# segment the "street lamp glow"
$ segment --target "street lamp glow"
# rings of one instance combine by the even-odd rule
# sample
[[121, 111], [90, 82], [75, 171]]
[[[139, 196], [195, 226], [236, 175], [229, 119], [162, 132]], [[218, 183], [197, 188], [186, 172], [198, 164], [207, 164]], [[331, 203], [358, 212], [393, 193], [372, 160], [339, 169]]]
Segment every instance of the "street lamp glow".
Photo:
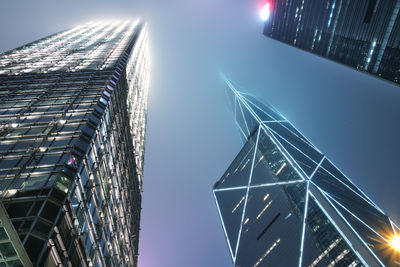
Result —
[[260, 16], [263, 21], [265, 21], [269, 19], [270, 15], [270, 3], [268, 2], [265, 4], [264, 4], [260, 11]]
[[400, 252], [400, 236], [396, 236], [392, 238], [391, 242], [391, 246], [396, 250]]

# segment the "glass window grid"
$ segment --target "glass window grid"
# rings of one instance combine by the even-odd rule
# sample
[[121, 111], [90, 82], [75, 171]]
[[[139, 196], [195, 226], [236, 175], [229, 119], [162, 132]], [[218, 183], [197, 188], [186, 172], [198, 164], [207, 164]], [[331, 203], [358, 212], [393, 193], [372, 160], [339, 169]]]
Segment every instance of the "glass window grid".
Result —
[[[0, 110], [0, 115], [11, 123], [15, 123], [13, 119], [16, 113], [19, 112], [19, 119], [18, 123], [22, 130], [27, 130], [24, 135], [13, 138], [6, 138], [5, 142], [14, 147], [20, 146], [24, 143], [35, 141], [34, 137], [38, 137], [37, 132], [41, 130], [46, 131], [46, 125], [53, 125], [54, 129], [41, 135], [47, 137], [45, 150], [46, 152], [37, 152], [36, 156], [44, 159], [47, 152], [49, 156], [68, 156], [68, 151], [72, 148], [67, 144], [73, 144], [75, 140], [51, 150], [51, 144], [55, 144], [59, 141], [66, 141], [70, 138], [78, 139], [81, 135], [81, 130], [74, 131], [73, 126], [81, 128], [88, 123], [87, 118], [92, 117], [93, 109], [97, 104], [99, 97], [103, 94], [105, 83], [109, 78], [110, 71], [103, 71], [103, 76], [96, 74], [99, 78], [91, 80], [86, 86], [87, 97], [82, 97], [78, 99], [70, 99], [80, 94], [78, 88], [83, 85], [77, 83], [59, 82], [60, 79], [66, 79], [66, 75], [60, 77], [56, 74], [38, 74], [39, 76], [30, 74], [20, 74], [15, 81], [7, 81], [7, 85], [3, 86], [4, 76], [0, 76], [0, 91], [11, 94], [14, 99], [20, 102], [26, 101], [29, 106], [22, 108], [14, 108], [7, 112]], [[116, 153], [117, 159], [107, 155], [110, 139], [120, 146], [121, 138], [116, 135], [122, 134], [122, 138], [129, 142], [129, 133], [115, 132], [112, 127], [120, 127], [123, 125], [115, 121], [121, 121], [128, 118], [116, 118], [114, 113], [112, 117], [108, 114], [114, 111], [114, 101], [108, 101], [107, 114], [104, 118], [106, 127], [102, 128], [102, 135], [98, 130], [97, 135], [97, 148], [95, 153], [96, 161], [102, 162], [103, 166], [110, 165], [114, 165], [118, 170], [110, 172], [100, 172], [98, 166], [93, 170], [96, 175], [92, 174], [88, 176], [102, 180], [104, 181], [92, 190], [94, 195], [94, 203], [105, 208], [97, 210], [96, 215], [98, 219], [104, 214], [105, 220], [109, 222], [106, 227], [108, 229], [100, 236], [109, 236], [112, 240], [113, 247], [108, 249], [113, 260], [114, 264], [128, 260], [132, 261], [136, 260], [137, 255], [131, 255], [127, 259], [120, 258], [124, 249], [126, 254], [131, 253], [135, 250], [137, 254], [137, 239], [134, 244], [131, 240], [130, 248], [123, 248], [123, 243], [119, 240], [122, 233], [127, 235], [128, 231], [126, 227], [126, 223], [122, 223], [116, 214], [111, 215], [114, 210], [121, 215], [123, 208], [117, 206], [122, 204], [126, 207], [132, 207], [125, 200], [126, 196], [131, 195], [125, 187], [123, 196], [111, 194], [104, 192], [105, 186], [109, 186], [113, 178], [114, 188], [120, 188], [119, 183], [127, 179], [127, 177], [134, 175], [134, 171], [130, 172], [124, 172], [119, 169], [125, 168], [128, 165], [118, 161], [123, 160], [130, 160], [125, 155], [121, 156]], [[63, 164], [49, 164], [47, 165], [39, 165], [40, 169], [46, 168], [49, 169], [54, 168], [54, 172], [50, 171], [41, 173], [51, 180], [59, 174], [59, 170], [64, 167]], [[76, 115], [78, 107], [83, 111], [79, 114], [77, 114], [85, 119], [77, 120], [72, 126], [72, 117], [65, 118], [66, 113], [61, 110], [65, 105], [72, 103], [68, 108], [75, 109], [67, 111]], [[38, 174], [29, 176], [29, 173], [35, 170], [35, 166], [27, 166], [23, 171], [19, 177], [29, 179], [30, 176], [33, 179], [43, 177]], [[107, 61], [114, 62], [120, 56], [114, 56], [127, 49], [122, 47], [112, 50]], [[4, 153], [6, 158], [10, 158], [19, 153], [23, 154], [24, 149], [21, 149]], [[60, 118], [65, 119], [65, 126], [51, 124], [53, 119], [60, 121]], [[43, 79], [43, 83], [29, 84], [31, 80], [40, 80], [40, 75]], [[119, 236], [112, 234], [115, 228], [122, 229]], [[104, 131], [115, 136], [108, 139], [104, 137]], [[75, 81], [79, 75], [75, 73], [69, 74]], [[65, 90], [74, 90], [74, 88], [66, 88], [75, 86], [75, 91], [64, 94]], [[23, 90], [18, 84], [25, 83], [24, 88], [33, 88]], [[137, 195], [135, 198], [140, 199], [140, 192], [136, 186]], [[104, 205], [106, 196], [110, 201], [109, 205]], [[87, 76], [81, 74], [82, 80], [87, 81]], [[118, 84], [119, 90], [125, 90], [124, 85], [121, 89], [121, 84]], [[34, 104], [30, 103], [33, 97], [37, 102]], [[4, 134], [0, 131], [0, 138], [4, 138]], [[101, 176], [110, 177], [111, 179], [102, 179]], [[55, 246], [60, 250], [60, 245], [56, 242]], [[99, 258], [98, 252], [92, 259]], [[36, 133], [28, 136], [29, 131]], [[40, 101], [49, 101], [43, 105]], [[114, 145], [113, 153], [117, 152]], [[86, 185], [90, 185], [90, 178]], [[141, 205], [134, 205], [136, 209]], [[129, 147], [123, 146], [123, 150]], [[137, 227], [138, 232], [138, 221], [136, 221]], [[10, 57], [5, 54], [5, 58]], [[120, 175], [124, 173], [124, 178]], [[46, 188], [41, 188], [42, 192]], [[14, 172], [19, 169], [13, 169]], [[123, 95], [120, 99], [124, 99]], [[50, 190], [58, 190], [51, 188]], [[108, 250], [100, 247], [103, 250]], [[125, 41], [129, 39], [128, 36]], [[27, 241], [28, 237], [24, 239]]]

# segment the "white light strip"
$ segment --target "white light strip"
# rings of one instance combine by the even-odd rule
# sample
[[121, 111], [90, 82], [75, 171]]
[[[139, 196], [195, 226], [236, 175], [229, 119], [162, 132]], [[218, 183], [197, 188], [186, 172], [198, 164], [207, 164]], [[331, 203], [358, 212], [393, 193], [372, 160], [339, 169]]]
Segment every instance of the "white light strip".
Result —
[[[275, 121], [279, 119], [274, 118], [274, 116], [269, 113], [268, 113], [261, 108], [255, 103], [249, 99], [242, 95], [246, 95], [246, 93], [240, 92], [238, 90], [238, 92], [246, 102], [246, 103], [249, 102], [255, 107], [263, 113], [268, 116], [275, 120]], [[287, 119], [282, 116], [282, 115], [271, 107], [266, 107], [269, 109], [274, 112], [285, 120]], [[252, 107], [247, 107], [250, 109], [255, 113], [255, 112]], [[254, 98], [256, 97], [249, 95], [250, 96]]]
[[388, 243], [390, 243], [389, 241], [380, 234], [377, 232], [371, 227], [363, 221], [357, 216], [349, 210], [343, 205], [340, 203], [335, 199], [328, 193], [322, 190], [324, 194], [325, 194], [331, 199], [348, 212], [349, 212], [351, 216], [352, 216], [362, 223], [363, 224], [369, 229]]
[[228, 235], [227, 236], [227, 231], [225, 227], [224, 221], [220, 210], [218, 202], [216, 196], [215, 192], [213, 189], [213, 193], [216, 204], [220, 218], [223, 228], [228, 245], [229, 249], [232, 259], [233, 262], [235, 262], [235, 259], [230, 245], [230, 241]]
[[[358, 192], [357, 192], [346, 184], [340, 180], [334, 175], [330, 173], [334, 178], [335, 178], [341, 183], [347, 187], [356, 194], [363, 199], [380, 211], [383, 214], [385, 214], [375, 203], [356, 186], [342, 173], [345, 178], [360, 191], [363, 195], [362, 197]], [[240, 91], [239, 93], [230, 82], [226, 78], [225, 80], [226, 82], [230, 88], [235, 94], [237, 98], [241, 100], [242, 103], [243, 101]], [[256, 120], [260, 121], [259, 117], [255, 114], [251, 107], [247, 106], [247, 103], [243, 103], [247, 108]], [[316, 163], [316, 162], [284, 138], [274, 131], [276, 134], [277, 134], [286, 141], [292, 146], [304, 155], [311, 160]], [[310, 141], [304, 137], [304, 138], [307, 142], [311, 144], [313, 149], [322, 154], [316, 147], [312, 145]], [[250, 100], [246, 99], [258, 108], [260, 108], [252, 102]], [[298, 165], [296, 161], [293, 158], [293, 160], [297, 166]], [[291, 156], [289, 152], [287, 152], [285, 148], [283, 148], [287, 153]], [[336, 168], [337, 168], [331, 161], [330, 163]], [[281, 123], [281, 125], [287, 129], [288, 128], [283, 125]], [[298, 137], [303, 139], [295, 134], [295, 133], [291, 132], [294, 134]], [[262, 125], [264, 125], [263, 121], [261, 121]], [[293, 127], [298, 131], [292, 124], [291, 126]], [[269, 130], [273, 130], [266, 126]], [[285, 155], [286, 159], [288, 157], [283, 153]], [[298, 167], [301, 169], [300, 165]], [[341, 172], [339, 169], [337, 170]], [[290, 129], [287, 130], [291, 131]], [[298, 172], [297, 168], [296, 171]], [[279, 145], [278, 148], [280, 148]]]
[[[353, 232], [370, 252], [381, 265], [381, 266], [385, 266], [371, 249], [368, 245], [361, 237], [358, 233], [344, 217], [341, 213], [334, 205], [330, 200], [319, 187], [315, 186], [325, 198], [330, 204], [330, 205], [345, 222], [351, 229]], [[351, 244], [347, 238], [336, 224], [334, 221], [325, 210], [318, 202], [315, 197], [313, 197], [315, 201], [320, 208], [329, 219], [331, 223], [335, 226], [338, 231], [352, 249], [359, 257], [359, 259], [363, 261], [364, 266], [369, 266], [361, 256], [362, 255], [359, 255], [357, 250], [353, 248]], [[311, 191], [310, 194], [312, 195]]]
[[256, 219], [257, 221], [268, 208], [272, 203], [272, 201], [271, 199], [268, 203], [263, 209], [256, 217]]
[[264, 254], [253, 266], [253, 267], [257, 267], [264, 259], [278, 244], [280, 242], [280, 238], [278, 238], [271, 246]]
[[283, 124], [281, 123], [279, 123], [280, 125], [294, 135], [298, 138], [304, 143], [311, 148], [321, 154], [323, 154], [322, 152], [309, 141], [288, 121], [284, 121], [282, 122], [287, 122], [291, 126], [297, 131], [298, 131], [301, 136], [294, 132]]
[[[348, 185], [342, 181], [333, 174], [327, 170], [322, 166], [321, 168], [326, 172], [332, 176], [333, 178], [346, 187], [351, 191], [358, 196], [363, 200], [374, 208], [376, 209], [383, 214], [385, 214], [385, 213], [372, 203], [368, 200], [370, 199], [365, 198]], [[358, 189], [360, 189], [357, 187], [351, 183], [354, 186]], [[345, 177], [345, 178], [349, 181], [347, 177]], [[314, 185], [316, 184], [314, 183], [313, 183]], [[331, 163], [330, 160], [329, 162]], [[360, 191], [361, 193], [361, 190]], [[365, 194], [364, 195], [365, 197]]]
[[275, 145], [281, 153], [285, 158], [291, 165], [300, 177], [304, 180], [308, 180], [308, 177], [302, 170], [298, 165], [297, 163], [286, 149], [282, 146], [274, 135], [270, 132], [268, 127], [265, 124], [261, 124], [262, 128], [263, 129], [265, 133]]
[[[358, 250], [355, 249], [347, 238], [335, 222], [328, 213], [322, 206], [318, 201], [311, 191], [309, 191], [310, 196], [314, 199], [315, 202], [324, 214], [329, 220], [339, 233], [341, 236], [352, 249], [352, 250], [362, 262], [364, 266], [369, 266], [365, 261], [363, 257], [359, 254]], [[362, 243], [366, 246], [375, 257], [376, 259], [376, 256], [368, 246], [359, 236], [357, 232], [349, 225], [350, 227], [360, 239]], [[340, 213], [333, 205], [325, 195], [323, 195], [328, 201], [330, 204], [342, 218], [348, 225], [348, 223], [343, 217]], [[384, 266], [381, 262], [377, 259], [381, 264], [383, 266]], [[318, 187], [317, 190], [321, 191]]]
[[309, 267], [313, 267], [317, 265], [333, 248], [337, 246], [337, 245], [342, 239], [343, 238], [339, 238], [334, 241], [334, 242], [329, 245], [327, 249], [322, 252], [313, 262]]
[[302, 267], [302, 259], [303, 255], [304, 243], [306, 227], [307, 212], [308, 208], [309, 191], [309, 181], [307, 181], [306, 197], [305, 201], [304, 210], [304, 214], [302, 230], [301, 242], [300, 253], [299, 263], [299, 267]]
[[[267, 129], [270, 133], [271, 134], [266, 134], [272, 139], [276, 139], [276, 142], [280, 143], [277, 146], [282, 153], [292, 165], [297, 172], [299, 173], [301, 177], [306, 177], [305, 180], [309, 180], [309, 177], [305, 172], [300, 166], [299, 164], [287, 150], [280, 142], [277, 138], [272, 132], [279, 136], [285, 140], [286, 140], [266, 125], [263, 124]], [[310, 158], [296, 147], [289, 143], [289, 144], [301, 153], [307, 157], [316, 164], [317, 164], [315, 161]], [[282, 148], [285, 152], [285, 153], [282, 152]]]
[[317, 171], [318, 169], [319, 168], [326, 157], [324, 155], [323, 157], [318, 164], [311, 175], [310, 175], [309, 179], [310, 177], [310, 181], [311, 180]]
[[244, 218], [247, 204], [250, 187], [252, 176], [255, 158], [255, 156], [257, 151], [260, 133], [260, 127], [258, 127], [256, 143], [253, 156], [252, 165], [250, 173], [249, 178], [245, 201], [242, 215], [240, 227], [238, 235], [238, 238], [235, 251], [235, 259], [234, 263], [236, 262], [236, 258], [239, 245], [240, 241], [243, 223]]
[[242, 202], [244, 201], [245, 197], [244, 195], [237, 204], [232, 211], [232, 214], [236, 211]]
[[[268, 129], [280, 137], [284, 140], [292, 147], [309, 159], [313, 162], [313, 163], [318, 164], [317, 162], [308, 155], [303, 152], [303, 151], [298, 148], [293, 144], [289, 141], [274, 130], [267, 125]], [[323, 154], [320, 155], [323, 156]], [[290, 154], [289, 151], [288, 153]]]
[[342, 251], [342, 253], [337, 256], [336, 259], [329, 264], [328, 267], [332, 267], [342, 259], [344, 259], [342, 258], [346, 256], [344, 255], [347, 255], [350, 251], [348, 249], [344, 249], [346, 250]]
[[[365, 198], [349, 186], [323, 167], [322, 168], [339, 182], [345, 186], [365, 201], [372, 206], [377, 209], [383, 214], [386, 214], [376, 205], [363, 193], [365, 197]], [[275, 133], [275, 134], [279, 136], [283, 139], [290, 145], [306, 157], [316, 164], [318, 164], [316, 162], [303, 152], [279, 134], [272, 129], [267, 126], [269, 130]], [[310, 179], [321, 164], [323, 159], [327, 159], [328, 160], [324, 155], [322, 159], [316, 168], [313, 173], [309, 178]], [[342, 173], [345, 178], [354, 186], [361, 192], [363, 192], [356, 186]], [[330, 160], [329, 162], [341, 173], [341, 172]], [[298, 164], [297, 161], [295, 161], [297, 165], [301, 168]], [[287, 152], [287, 153], [291, 154], [288, 152]]]
[[[317, 147], [314, 146], [297, 128], [293, 125], [281, 114], [277, 111], [275, 110], [271, 107], [268, 108], [273, 111], [283, 118], [284, 118], [284, 120], [266, 121], [267, 122], [288, 122], [298, 133], [302, 135], [303, 136], [299, 136], [291, 130], [284, 125], [282, 123], [281, 126], [285, 128], [296, 136], [301, 139], [303, 139], [303, 141], [321, 154], [322, 154]], [[257, 108], [264, 113], [270, 116], [270, 117], [274, 117], [265, 112], [259, 107], [250, 100], [246, 98], [245, 99], [251, 103]], [[240, 94], [244, 94], [243, 92], [239, 92]]]
[[262, 123], [275, 123], [275, 122], [279, 123], [284, 122], [288, 122], [289, 124], [289, 121], [285, 120], [276, 120], [274, 121], [262, 121]]
[[284, 162], [275, 174], [275, 176], [278, 176], [286, 165], [287, 165], [286, 162]]
[[234, 87], [230, 81], [225, 78], [224, 79], [229, 88], [233, 91], [237, 98], [238, 99], [243, 103], [248, 110], [253, 116], [257, 121], [260, 125], [262, 122], [262, 121], [254, 111], [248, 106], [248, 102], [247, 104], [246, 101], [243, 100], [243, 96], [241, 96], [237, 90]]
[[400, 231], [399, 227], [389, 218], [389, 220], [391, 224], [394, 234], [396, 237], [398, 235], [396, 230], [395, 229], [395, 228], [399, 229], [397, 230]]
[[[341, 171], [339, 169], [335, 164], [328, 159], [330, 163], [331, 163], [333, 167], [337, 169], [348, 181], [362, 193], [365, 198], [366, 199], [374, 206], [383, 214], [385, 214], [379, 207], [379, 206], [370, 199], [366, 194], [351, 181], [347, 176], [348, 175], [346, 175]], [[326, 171], [329, 173], [331, 172]], [[332, 175], [334, 176], [333, 173]]]
[[299, 183], [303, 183], [307, 181], [303, 180], [293, 180], [295, 181], [282, 182], [268, 183], [257, 185], [243, 186], [224, 188], [218, 189], [214, 189], [215, 192], [224, 191], [228, 191], [241, 189], [245, 189], [250, 188], [250, 189], [254, 188], [267, 187], [279, 185], [285, 185]]
[[306, 181], [304, 180], [295, 180], [293, 181], [283, 182], [269, 183], [257, 185], [253, 185], [249, 187], [252, 188], [254, 188], [267, 187], [279, 185], [285, 185], [299, 183], [303, 183]]
[[246, 118], [245, 118], [243, 110], [241, 105], [239, 103], [239, 105], [243, 119], [244, 122], [248, 133], [248, 136], [250, 136], [250, 130], [248, 125], [247, 122]]

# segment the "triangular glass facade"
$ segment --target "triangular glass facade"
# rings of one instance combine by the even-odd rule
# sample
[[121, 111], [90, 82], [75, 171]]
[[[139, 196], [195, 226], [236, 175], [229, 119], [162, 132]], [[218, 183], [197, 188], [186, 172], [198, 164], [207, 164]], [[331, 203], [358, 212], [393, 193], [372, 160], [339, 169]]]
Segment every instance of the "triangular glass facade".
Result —
[[237, 91], [232, 83], [227, 80], [228, 88], [232, 102], [235, 103], [235, 116], [241, 120], [237, 122], [241, 130], [241, 134], [247, 141], [241, 151], [222, 178], [216, 184], [213, 190], [229, 245], [234, 266], [396, 266], [400, 264], [400, 252], [393, 248], [392, 241], [399, 233], [399, 227], [293, 126], [274, 109], [261, 103], [252, 96]]

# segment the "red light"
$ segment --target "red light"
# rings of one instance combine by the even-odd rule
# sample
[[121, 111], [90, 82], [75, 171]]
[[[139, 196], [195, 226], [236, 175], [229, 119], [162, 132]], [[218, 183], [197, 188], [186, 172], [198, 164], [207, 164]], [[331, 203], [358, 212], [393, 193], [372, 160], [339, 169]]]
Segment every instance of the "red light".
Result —
[[271, 9], [271, 3], [268, 1], [264, 2], [263, 2], [261, 7], [260, 10], [260, 16], [263, 21], [264, 21], [268, 20], [270, 15]]

